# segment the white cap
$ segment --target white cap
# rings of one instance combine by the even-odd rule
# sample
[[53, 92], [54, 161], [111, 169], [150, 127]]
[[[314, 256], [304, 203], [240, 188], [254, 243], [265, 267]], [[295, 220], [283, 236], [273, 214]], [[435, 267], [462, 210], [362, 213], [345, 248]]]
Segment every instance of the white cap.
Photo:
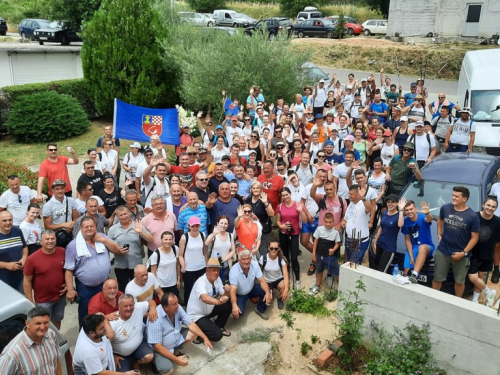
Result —
[[129, 147], [133, 148], [137, 148], [139, 149], [141, 148], [141, 144], [138, 142], [133, 142]]
[[402, 116], [400, 119], [401, 122], [408, 122], [408, 117], [406, 116]]

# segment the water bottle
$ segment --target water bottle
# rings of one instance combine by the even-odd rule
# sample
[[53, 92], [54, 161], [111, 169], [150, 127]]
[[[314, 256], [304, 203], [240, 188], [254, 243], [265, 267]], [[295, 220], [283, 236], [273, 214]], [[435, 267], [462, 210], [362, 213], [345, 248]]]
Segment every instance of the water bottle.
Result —
[[221, 255], [220, 257], [220, 253], [217, 253], [217, 258], [221, 266], [223, 266], [223, 261]]
[[399, 275], [399, 267], [397, 263], [396, 263], [393, 270], [393, 280], [395, 280]]

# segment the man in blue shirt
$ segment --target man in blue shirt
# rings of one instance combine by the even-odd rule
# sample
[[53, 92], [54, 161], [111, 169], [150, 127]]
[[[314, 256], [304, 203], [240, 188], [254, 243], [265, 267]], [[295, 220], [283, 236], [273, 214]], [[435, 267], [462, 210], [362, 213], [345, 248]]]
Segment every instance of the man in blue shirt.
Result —
[[[204, 340], [205, 347], [213, 350], [212, 344], [208, 338], [198, 326], [192, 321], [184, 310], [179, 304], [177, 296], [172, 293], [166, 293], [162, 296], [160, 304], [157, 308], [158, 319], [153, 322], [147, 320], [147, 341], [151, 348], [155, 351], [154, 362], [158, 370], [162, 374], [169, 374], [172, 372], [174, 363], [183, 367], [188, 365], [188, 358], [180, 353], [178, 349], [182, 344], [187, 344], [194, 340], [197, 336]], [[187, 328], [182, 328], [183, 323]]]
[[234, 221], [238, 215], [238, 207], [240, 206], [240, 202], [236, 199], [231, 197], [230, 184], [225, 182], [219, 185], [219, 191], [218, 198], [216, 193], [211, 193], [207, 202], [206, 203], [206, 207], [210, 214], [210, 219], [211, 223], [216, 223], [218, 218], [223, 215], [229, 216], [229, 225], [226, 232], [233, 232], [234, 228]]
[[377, 116], [379, 120], [381, 125], [383, 125], [387, 119], [388, 115], [388, 105], [384, 102], [381, 99], [381, 95], [380, 93], [376, 93], [374, 97], [374, 102], [371, 103], [368, 113], [373, 117]]
[[[411, 85], [411, 89], [410, 93], [407, 93], [402, 96], [406, 99], [406, 106], [410, 106], [414, 101], [416, 97], [418, 94], [416, 90], [417, 88], [417, 84], [416, 82], [412, 82]], [[400, 93], [401, 91], [402, 87], [400, 85]]]
[[470, 208], [466, 204], [470, 194], [469, 190], [465, 187], [461, 186], [454, 186], [452, 194], [452, 203], [443, 205], [441, 208], [438, 220], [438, 240], [440, 241], [435, 255], [435, 262], [434, 277], [432, 285], [434, 289], [440, 290], [443, 282], [447, 277], [450, 266], [453, 266], [453, 271], [455, 282], [455, 296], [462, 297], [465, 287], [465, 280], [470, 263], [470, 252], [477, 243], [479, 236], [480, 223], [477, 214]]
[[249, 112], [249, 114], [252, 119], [256, 117], [256, 115], [255, 110], [258, 104], [258, 103], [262, 103], [262, 107], [265, 107], [266, 105], [264, 96], [261, 94], [259, 86], [255, 86], [250, 89], [250, 94], [247, 99], [246, 104], [246, 108]]
[[[431, 228], [433, 218], [429, 211], [429, 205], [425, 202], [421, 202], [421, 212], [417, 212], [414, 201], [401, 198], [398, 204], [399, 212], [398, 226], [402, 228], [401, 230], [405, 237], [406, 252], [404, 261], [405, 275], [409, 270], [413, 269], [409, 278], [412, 283], [417, 283], [419, 273], [423, 266], [427, 258], [432, 257], [435, 249], [432, 239]], [[405, 219], [403, 213], [407, 215]]]
[[199, 204], [199, 198], [196, 192], [189, 192], [187, 195], [187, 200], [188, 206], [183, 210], [179, 212], [178, 221], [178, 230], [181, 231], [181, 235], [189, 231], [188, 222], [191, 217], [195, 216], [199, 218], [201, 223], [200, 231], [204, 233], [206, 237], [208, 235], [207, 226], [209, 222], [208, 218], [208, 214], [206, 209], [204, 205]]

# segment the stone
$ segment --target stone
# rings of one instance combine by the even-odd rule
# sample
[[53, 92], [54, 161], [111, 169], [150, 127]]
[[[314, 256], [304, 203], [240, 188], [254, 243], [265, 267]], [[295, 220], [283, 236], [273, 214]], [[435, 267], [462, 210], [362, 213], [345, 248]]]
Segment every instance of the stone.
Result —
[[343, 344], [340, 340], [336, 340], [331, 344], [329, 345], [329, 349], [334, 353], [336, 354], [340, 348]]

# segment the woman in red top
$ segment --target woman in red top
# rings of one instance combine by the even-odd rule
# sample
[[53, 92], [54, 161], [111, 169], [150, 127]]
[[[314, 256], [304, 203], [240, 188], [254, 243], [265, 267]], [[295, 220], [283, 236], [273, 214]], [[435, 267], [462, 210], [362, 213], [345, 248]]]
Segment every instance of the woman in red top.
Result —
[[237, 250], [239, 254], [242, 250], [247, 250], [251, 251], [253, 260], [257, 260], [256, 256], [259, 252], [260, 244], [261, 243], [262, 227], [253, 213], [252, 206], [249, 204], [245, 204], [238, 208], [238, 216], [234, 222], [234, 226], [238, 240]]
[[279, 204], [276, 210], [276, 220], [279, 231], [279, 237], [280, 245], [286, 258], [288, 264], [291, 264], [296, 280], [295, 289], [301, 289], [300, 278], [300, 266], [298, 261], [299, 249], [299, 244], [300, 230], [299, 226], [300, 220], [306, 222], [307, 218], [304, 212], [302, 203], [298, 202], [294, 202], [291, 198], [291, 192], [289, 188], [285, 187], [281, 190], [281, 204]]
[[290, 163], [289, 161], [290, 168], [293, 168], [300, 164], [302, 151], [302, 145], [300, 139], [298, 140], [294, 140], [293, 144], [293, 148], [289, 153], [289, 157]]

